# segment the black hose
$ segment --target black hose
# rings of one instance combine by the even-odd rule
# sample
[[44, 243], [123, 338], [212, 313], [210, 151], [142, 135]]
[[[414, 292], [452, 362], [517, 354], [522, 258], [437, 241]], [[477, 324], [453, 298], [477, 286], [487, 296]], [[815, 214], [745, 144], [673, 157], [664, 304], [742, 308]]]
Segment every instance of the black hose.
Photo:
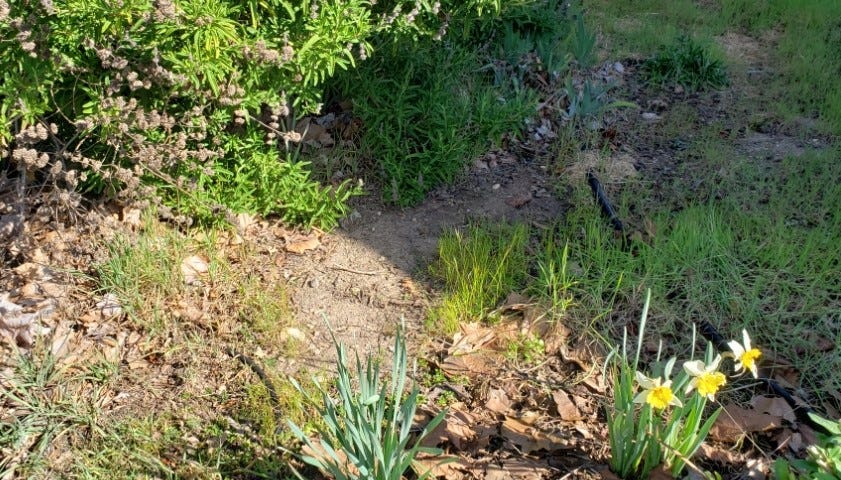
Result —
[[591, 170], [589, 170], [586, 175], [587, 180], [592, 190], [596, 200], [601, 209], [604, 216], [609, 220], [615, 231], [620, 232], [624, 232], [624, 227], [601, 184], [597, 178]]

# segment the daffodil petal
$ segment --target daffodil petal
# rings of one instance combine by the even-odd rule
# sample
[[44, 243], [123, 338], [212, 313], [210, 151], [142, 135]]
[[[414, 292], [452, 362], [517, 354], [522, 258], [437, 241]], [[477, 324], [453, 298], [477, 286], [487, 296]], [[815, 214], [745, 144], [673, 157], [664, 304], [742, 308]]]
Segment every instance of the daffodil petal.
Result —
[[693, 378], [687, 386], [684, 393], [689, 394], [696, 386], [698, 381], [697, 377]]
[[727, 342], [728, 346], [732, 352], [736, 357], [740, 357], [745, 351], [745, 350], [740, 343], [734, 340]]
[[641, 404], [646, 402], [649, 392], [648, 390], [644, 390], [635, 396], [633, 403]]
[[748, 352], [751, 348], [751, 341], [748, 333], [746, 329], [743, 329], [744, 350]]
[[707, 368], [707, 372], [712, 372], [717, 371], [720, 364], [722, 360], [722, 356], [719, 354], [714, 358], [712, 362]]
[[699, 360], [693, 361], [688, 361], [683, 364], [684, 369], [689, 375], [697, 377], [706, 371], [706, 367], [703, 361]]
[[641, 373], [642, 372], [636, 371], [636, 379], [639, 385], [644, 389], [649, 390], [658, 386], [660, 386], [660, 378], [658, 377], [654, 379], [648, 377]]
[[678, 407], [682, 407], [683, 405], [681, 401], [675, 396], [672, 399], [671, 404]]

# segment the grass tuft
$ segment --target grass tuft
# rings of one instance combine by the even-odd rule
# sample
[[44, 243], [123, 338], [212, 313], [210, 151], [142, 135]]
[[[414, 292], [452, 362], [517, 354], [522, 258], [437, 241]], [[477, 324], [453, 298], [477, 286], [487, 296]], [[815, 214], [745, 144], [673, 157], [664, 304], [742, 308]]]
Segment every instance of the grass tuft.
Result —
[[714, 58], [710, 51], [688, 36], [680, 36], [672, 44], [661, 47], [658, 53], [643, 64], [643, 70], [649, 82], [664, 86], [675, 84], [692, 91], [700, 90], [707, 87], [717, 89], [727, 86], [728, 82], [724, 66], [721, 60]]
[[465, 234], [457, 230], [446, 234], [439, 240], [439, 260], [432, 267], [432, 274], [445, 282], [446, 295], [441, 305], [431, 313], [427, 326], [435, 331], [451, 333], [457, 330], [460, 323], [480, 320], [510, 292], [523, 288], [527, 270], [526, 248], [529, 237], [529, 229], [523, 224], [504, 225], [472, 225]]

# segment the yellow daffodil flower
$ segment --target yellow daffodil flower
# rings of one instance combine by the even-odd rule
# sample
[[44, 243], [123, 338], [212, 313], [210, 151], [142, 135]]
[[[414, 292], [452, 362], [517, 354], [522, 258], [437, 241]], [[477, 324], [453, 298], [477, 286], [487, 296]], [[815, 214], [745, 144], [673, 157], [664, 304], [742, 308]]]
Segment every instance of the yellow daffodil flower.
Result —
[[687, 394], [697, 388], [699, 394], [711, 401], [715, 401], [715, 395], [722, 386], [726, 384], [726, 378], [724, 374], [718, 371], [718, 367], [721, 361], [721, 356], [717, 356], [709, 365], [705, 365], [703, 361], [699, 360], [684, 362], [684, 369], [692, 378], [686, 389]]
[[736, 373], [745, 370], [750, 371], [755, 378], [758, 378], [758, 374], [756, 362], [763, 353], [758, 349], [752, 348], [749, 336], [746, 330], [743, 330], [743, 343], [741, 344], [734, 340], [727, 343], [732, 352], [736, 361], [735, 366]]
[[636, 380], [643, 389], [634, 399], [634, 403], [647, 403], [656, 409], [661, 410], [670, 405], [678, 406], [682, 406], [681, 402], [674, 394], [671, 388], [671, 380], [662, 381], [661, 377], [649, 378], [640, 372], [636, 372]]

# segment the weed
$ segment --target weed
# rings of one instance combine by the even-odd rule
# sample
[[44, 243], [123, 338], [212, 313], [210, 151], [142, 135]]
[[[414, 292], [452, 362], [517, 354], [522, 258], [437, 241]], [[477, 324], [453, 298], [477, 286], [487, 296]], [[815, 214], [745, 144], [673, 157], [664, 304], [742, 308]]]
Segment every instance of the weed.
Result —
[[189, 255], [186, 238], [152, 220], [148, 219], [142, 234], [134, 242], [125, 236], [118, 237], [109, 244], [109, 258], [104, 262], [96, 266], [100, 288], [104, 292], [116, 294], [124, 310], [139, 324], [157, 329], [165, 328], [164, 319], [165, 312], [169, 299], [181, 296], [184, 292], [184, 283], [179, 270], [179, 262]]
[[643, 64], [643, 70], [649, 82], [664, 86], [668, 84], [676, 84], [693, 91], [709, 87], [715, 89], [722, 88], [728, 84], [726, 73], [722, 61], [713, 57], [708, 49], [703, 47], [690, 37], [686, 36], [679, 36], [672, 44], [663, 46], [658, 53]]
[[447, 293], [440, 307], [432, 312], [428, 326], [438, 331], [455, 332], [460, 323], [479, 320], [510, 292], [523, 287], [527, 270], [526, 247], [530, 232], [524, 224], [510, 225], [472, 225], [466, 233], [455, 231], [443, 235], [439, 242], [439, 259], [431, 268], [433, 275], [443, 280]]
[[[378, 60], [367, 63], [344, 79], [343, 93], [355, 99], [354, 111], [368, 127], [361, 140], [362, 155], [376, 162], [375, 172], [384, 188], [384, 200], [401, 205], [416, 203], [435, 185], [452, 181], [470, 159], [500, 141], [504, 133], [520, 130], [524, 119], [533, 113], [536, 102], [533, 95], [504, 86], [496, 87], [476, 78], [475, 71], [481, 66], [476, 53], [463, 47], [442, 48], [436, 45], [412, 47], [413, 55], [406, 55], [406, 45], [398, 45], [381, 52]], [[387, 68], [389, 75], [382, 73]]]
[[543, 340], [534, 334], [525, 335], [521, 334], [517, 339], [510, 341], [506, 349], [505, 355], [509, 360], [523, 362], [528, 365], [534, 365], [543, 359], [545, 355], [545, 344]]
[[818, 443], [807, 448], [807, 458], [790, 462], [782, 458], [778, 458], [774, 466], [775, 477], [781, 480], [810, 479], [828, 480], [841, 478], [841, 421], [832, 421], [814, 414], [810, 414], [813, 420], [825, 428], [829, 434], [818, 434]]
[[278, 346], [284, 338], [285, 329], [292, 319], [292, 315], [285, 286], [281, 283], [273, 283], [267, 286], [261, 277], [254, 275], [249, 275], [239, 287], [238, 296], [240, 300], [237, 304], [239, 318], [249, 325], [248, 333], [253, 334], [262, 344]]
[[569, 271], [569, 245], [565, 244], [563, 248], [559, 248], [553, 235], [548, 235], [544, 241], [545, 247], [542, 255], [537, 261], [537, 268], [538, 274], [532, 285], [531, 290], [538, 295], [547, 298], [550, 303], [550, 310], [553, 315], [562, 315], [573, 303], [574, 299], [572, 293], [572, 289], [575, 285], [574, 277]]

